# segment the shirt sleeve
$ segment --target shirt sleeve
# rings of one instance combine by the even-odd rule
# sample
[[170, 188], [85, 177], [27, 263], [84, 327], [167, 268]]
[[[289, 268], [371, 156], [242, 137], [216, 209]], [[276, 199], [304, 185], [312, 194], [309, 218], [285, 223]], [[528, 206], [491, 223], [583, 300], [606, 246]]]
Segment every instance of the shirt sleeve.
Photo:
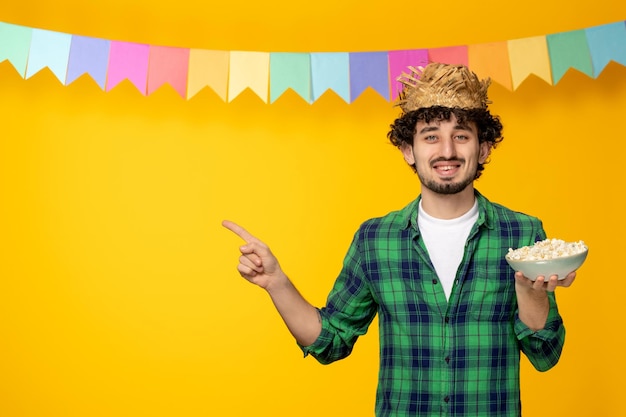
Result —
[[565, 340], [565, 328], [561, 317], [558, 310], [554, 293], [548, 293], [549, 298], [550, 310], [544, 328], [538, 331], [534, 331], [524, 324], [517, 315], [515, 322], [515, 331], [520, 344], [521, 349], [528, 358], [537, 371], [547, 371], [557, 364], [563, 348]]
[[[549, 311], [544, 328], [538, 331], [534, 331], [527, 326], [520, 320], [518, 315], [516, 315], [514, 326], [517, 337], [520, 343], [520, 348], [535, 368], [539, 371], [547, 371], [556, 365], [559, 360], [565, 341], [565, 329], [562, 318], [558, 311], [555, 292], [548, 293], [549, 305]], [[534, 242], [546, 239], [546, 234], [539, 220], [535, 226], [535, 231]]]
[[363, 257], [361, 251], [361, 234], [357, 231], [343, 263], [343, 267], [328, 297], [326, 306], [319, 309], [322, 325], [322, 331], [314, 343], [306, 347], [300, 346], [306, 357], [309, 353], [324, 365], [347, 357], [351, 352], [359, 336], [365, 334], [377, 311], [377, 305], [372, 296], [371, 290], [367, 280], [367, 274], [363, 267]]

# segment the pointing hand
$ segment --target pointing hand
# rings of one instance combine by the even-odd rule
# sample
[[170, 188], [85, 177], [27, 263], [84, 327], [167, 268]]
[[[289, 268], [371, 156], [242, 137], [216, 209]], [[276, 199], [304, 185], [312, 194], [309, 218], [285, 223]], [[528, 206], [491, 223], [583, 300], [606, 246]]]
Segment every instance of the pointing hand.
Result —
[[246, 243], [239, 248], [241, 254], [237, 269], [241, 276], [247, 280], [261, 287], [266, 289], [277, 276], [284, 275], [279, 265], [278, 261], [267, 245], [255, 237], [242, 227], [235, 223], [227, 220], [223, 220], [222, 224], [225, 228], [231, 231], [241, 238]]

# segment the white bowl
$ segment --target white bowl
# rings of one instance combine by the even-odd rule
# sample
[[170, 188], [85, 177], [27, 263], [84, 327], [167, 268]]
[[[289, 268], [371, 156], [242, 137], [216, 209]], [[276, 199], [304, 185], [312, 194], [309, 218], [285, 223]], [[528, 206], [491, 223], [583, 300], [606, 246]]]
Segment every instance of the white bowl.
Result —
[[517, 260], [509, 259], [508, 255], [504, 256], [507, 263], [516, 271], [520, 271], [528, 278], [534, 281], [540, 276], [544, 276], [544, 280], [548, 280], [553, 275], [557, 275], [559, 280], [564, 279], [569, 273], [578, 269], [584, 262], [588, 253], [588, 248], [585, 251], [577, 254], [545, 260]]

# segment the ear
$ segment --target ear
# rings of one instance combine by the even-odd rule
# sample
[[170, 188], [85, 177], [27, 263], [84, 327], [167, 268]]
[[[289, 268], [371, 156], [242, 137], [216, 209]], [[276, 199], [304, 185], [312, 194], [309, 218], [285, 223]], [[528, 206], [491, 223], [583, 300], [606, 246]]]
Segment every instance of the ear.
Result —
[[414, 165], [415, 163], [415, 157], [413, 151], [413, 147], [407, 143], [403, 143], [400, 147], [400, 149], [406, 162], [410, 165]]
[[483, 164], [488, 158], [490, 154], [492, 147], [490, 143], [488, 142], [483, 142], [480, 144], [479, 157], [479, 163]]

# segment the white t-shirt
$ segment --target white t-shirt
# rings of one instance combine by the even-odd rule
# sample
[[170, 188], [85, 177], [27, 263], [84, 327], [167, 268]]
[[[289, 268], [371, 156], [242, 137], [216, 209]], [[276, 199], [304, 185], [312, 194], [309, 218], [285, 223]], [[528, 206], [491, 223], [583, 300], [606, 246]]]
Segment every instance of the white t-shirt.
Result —
[[431, 261], [441, 282], [447, 299], [449, 299], [458, 268], [462, 260], [464, 252], [464, 247], [470, 232], [478, 217], [478, 208], [476, 200], [473, 206], [468, 212], [457, 218], [444, 220], [432, 217], [425, 212], [420, 201], [419, 205], [418, 220], [418, 225], [427, 250], [429, 254]]

